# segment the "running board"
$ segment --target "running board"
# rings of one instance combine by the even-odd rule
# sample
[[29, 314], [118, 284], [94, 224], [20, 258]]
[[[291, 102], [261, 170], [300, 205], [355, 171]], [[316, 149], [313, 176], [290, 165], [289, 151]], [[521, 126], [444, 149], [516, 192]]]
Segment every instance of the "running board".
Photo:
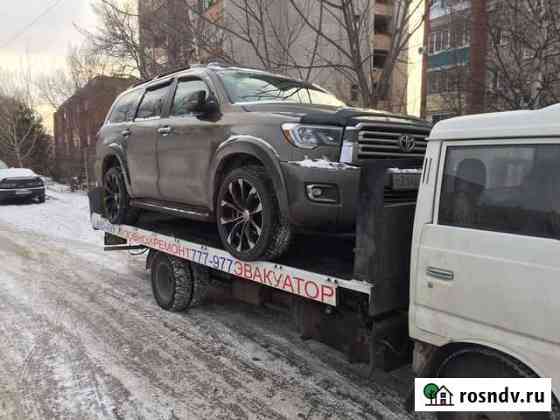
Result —
[[164, 213], [174, 216], [182, 217], [194, 220], [208, 222], [213, 220], [210, 212], [186, 206], [179, 203], [166, 202], [162, 201], [152, 200], [132, 199], [130, 205], [133, 207]]

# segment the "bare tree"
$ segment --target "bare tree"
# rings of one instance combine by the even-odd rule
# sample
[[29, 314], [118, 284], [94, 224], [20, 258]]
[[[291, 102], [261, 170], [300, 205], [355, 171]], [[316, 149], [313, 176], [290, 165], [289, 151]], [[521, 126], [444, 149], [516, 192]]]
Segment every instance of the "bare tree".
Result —
[[[422, 3], [414, 0], [397, 0], [387, 3], [374, 0], [310, 0], [309, 9], [315, 12], [310, 16], [302, 6], [302, 0], [289, 0], [291, 5], [312, 32], [318, 35], [321, 43], [327, 47], [321, 50], [318, 67], [327, 67], [337, 71], [350, 83], [357, 85], [362, 106], [377, 106], [389, 93], [392, 77], [398, 69], [399, 64], [406, 64], [406, 54], [411, 36], [422, 26], [425, 16], [418, 21], [413, 18], [419, 14], [424, 15]], [[377, 7], [391, 7], [391, 22], [375, 22]], [[387, 37], [375, 36], [381, 32]], [[378, 42], [385, 42], [385, 45], [378, 45]], [[325, 17], [317, 20], [317, 15]], [[336, 53], [325, 54], [329, 50]]]
[[489, 52], [487, 62], [488, 80], [487, 84], [486, 107], [491, 110], [536, 109], [560, 101], [560, 0], [501, 0], [494, 3], [489, 16]]
[[43, 74], [37, 77], [35, 84], [37, 88], [37, 93], [40, 100], [55, 110], [71, 96], [72, 96], [76, 89], [76, 85], [72, 79], [64, 69], [58, 69], [53, 72], [48, 74]]
[[34, 99], [31, 90], [31, 73], [27, 70], [19, 73], [0, 72], [0, 152], [5, 160], [20, 167], [24, 167], [37, 151], [45, 149], [41, 143], [48, 142], [41, 118], [34, 109]]
[[124, 74], [137, 74], [144, 79], [150, 76], [148, 57], [145, 50], [141, 44], [139, 30], [138, 14], [136, 13], [135, 0], [93, 0], [92, 7], [99, 23], [97, 30], [89, 31], [82, 28], [77, 28], [86, 37], [88, 44], [88, 50], [91, 56], [103, 56], [120, 65], [120, 72]]
[[70, 47], [66, 60], [66, 67], [57, 69], [53, 72], [46, 74], [42, 74], [37, 77], [34, 84], [36, 89], [39, 100], [55, 109], [59, 107], [78, 90], [83, 87], [94, 78], [100, 76], [129, 76], [125, 73], [125, 66], [106, 56], [99, 54], [92, 50], [90, 45], [86, 44], [81, 46], [74, 46]]
[[[375, 106], [389, 96], [393, 76], [400, 71], [406, 79], [407, 50], [410, 37], [423, 25], [423, 19], [414, 19], [418, 13], [423, 14], [422, 2], [415, 0], [395, 0], [388, 2], [369, 0], [233, 0], [219, 2], [208, 10], [206, 0], [155, 0], [139, 2], [139, 14], [135, 11], [130, 2], [114, 0], [95, 0], [95, 10], [102, 22], [95, 33], [86, 33], [94, 51], [128, 62], [144, 79], [168, 68], [215, 60], [290, 74], [308, 81], [325, 81], [348, 92], [356, 85], [362, 106]], [[388, 9], [382, 14], [377, 14], [379, 8]], [[397, 96], [404, 98], [404, 91]]]

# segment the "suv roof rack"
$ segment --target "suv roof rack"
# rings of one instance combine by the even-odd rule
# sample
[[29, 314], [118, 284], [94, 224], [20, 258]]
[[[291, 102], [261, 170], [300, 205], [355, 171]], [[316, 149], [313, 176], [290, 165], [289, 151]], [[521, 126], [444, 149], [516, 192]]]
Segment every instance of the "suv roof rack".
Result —
[[195, 64], [194, 64], [190, 66], [183, 66], [164, 71], [157, 74], [156, 76], [139, 81], [132, 86], [136, 87], [141, 85], [161, 78], [178, 72], [188, 70], [192, 68], [201, 67], [201, 65]]

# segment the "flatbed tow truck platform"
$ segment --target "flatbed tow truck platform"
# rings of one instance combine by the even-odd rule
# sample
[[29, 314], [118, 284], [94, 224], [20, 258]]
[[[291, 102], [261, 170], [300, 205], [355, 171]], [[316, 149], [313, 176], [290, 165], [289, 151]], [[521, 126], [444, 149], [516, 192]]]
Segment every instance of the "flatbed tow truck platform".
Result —
[[[147, 268], [151, 270], [153, 261], [162, 253], [178, 264], [186, 265], [192, 274], [192, 294], [211, 278], [229, 281], [243, 291], [239, 297], [243, 300], [258, 302], [264, 289], [269, 297], [278, 292], [276, 299], [286, 303], [293, 315], [296, 327], [303, 337], [316, 339], [345, 352], [349, 360], [369, 363], [371, 370], [378, 368], [390, 370], [410, 361], [410, 342], [407, 335], [408, 282], [410, 251], [417, 186], [419, 182], [421, 161], [400, 159], [374, 161], [364, 166], [362, 170], [355, 235], [297, 235], [287, 254], [275, 262], [260, 261], [250, 262], [238, 260], [222, 249], [215, 224], [207, 224], [145, 212], [135, 226], [110, 224], [103, 216], [101, 188], [90, 192], [91, 221], [94, 229], [105, 232], [105, 245], [107, 251], [138, 249], [148, 249]], [[395, 174], [417, 177], [414, 188], [395, 189], [393, 180]], [[254, 297], [244, 300], [242, 295], [248, 291]], [[200, 300], [198, 295], [192, 302]]]

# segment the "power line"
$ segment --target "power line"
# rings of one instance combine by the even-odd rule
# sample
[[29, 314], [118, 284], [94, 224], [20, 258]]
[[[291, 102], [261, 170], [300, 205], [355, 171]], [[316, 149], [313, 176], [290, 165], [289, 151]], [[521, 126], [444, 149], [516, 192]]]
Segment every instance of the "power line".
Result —
[[51, 5], [47, 7], [44, 11], [18, 32], [15, 34], [5, 42], [0, 45], [0, 48], [3, 48], [20, 37], [24, 34], [30, 29], [41, 19], [45, 16], [61, 3], [65, 0], [55, 0]]

